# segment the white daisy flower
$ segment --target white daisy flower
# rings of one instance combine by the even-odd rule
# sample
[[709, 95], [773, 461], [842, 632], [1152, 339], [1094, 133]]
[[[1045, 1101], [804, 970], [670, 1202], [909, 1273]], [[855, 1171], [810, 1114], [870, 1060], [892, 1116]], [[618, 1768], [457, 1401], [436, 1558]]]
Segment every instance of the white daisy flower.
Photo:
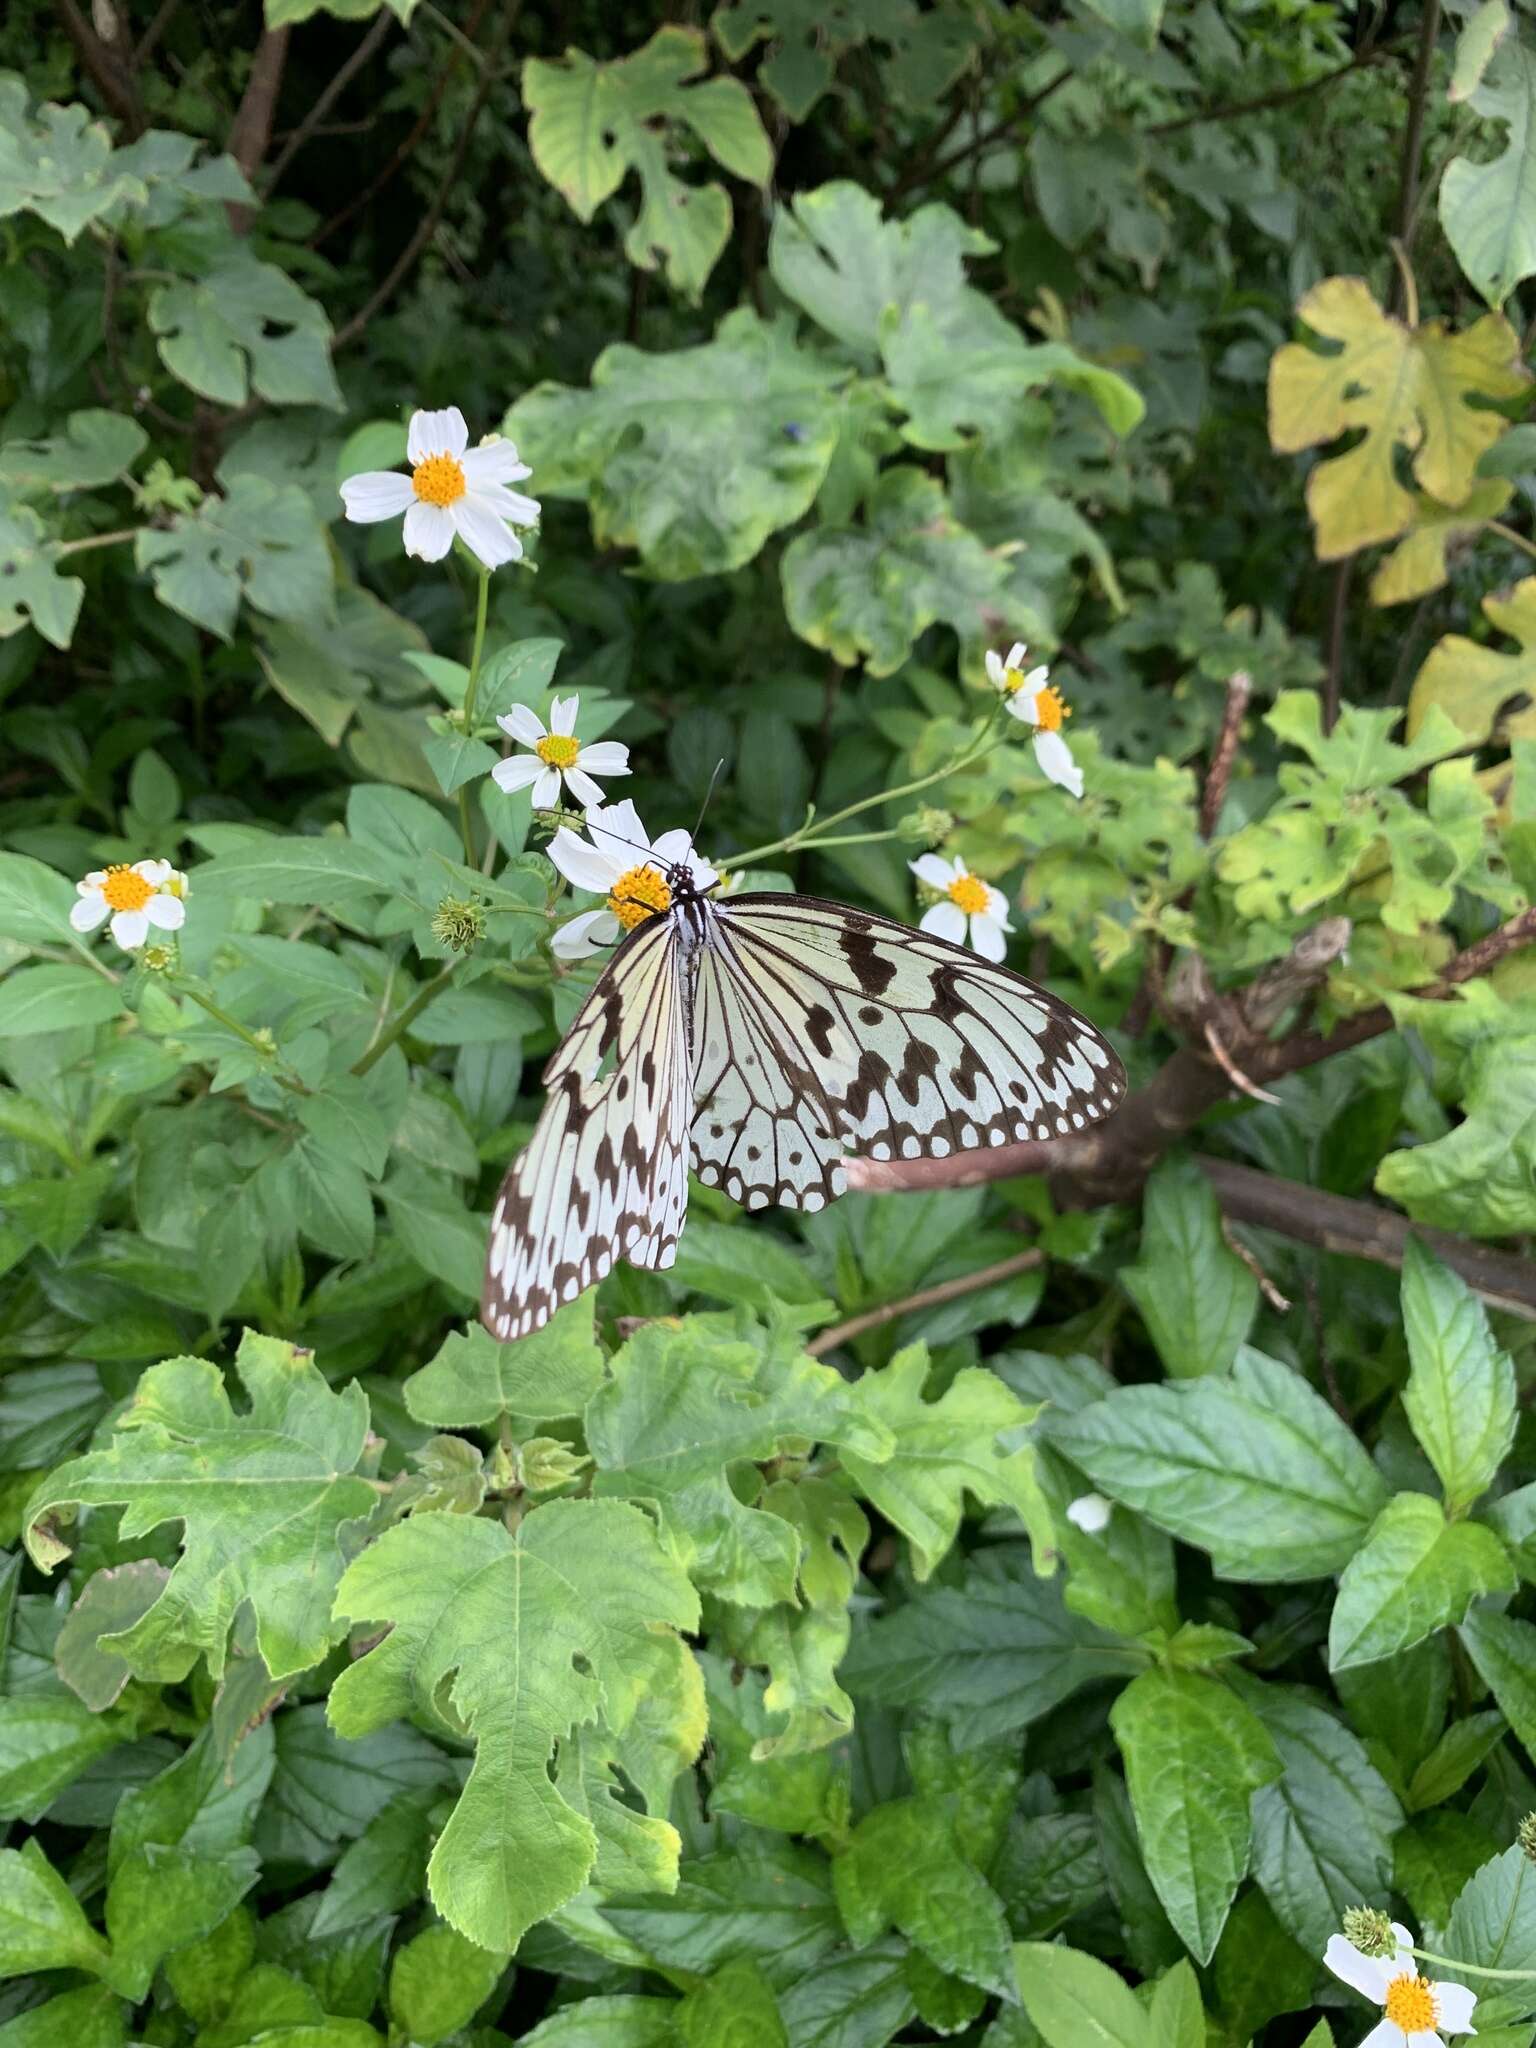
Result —
[[1085, 1534], [1094, 1535], [1100, 1533], [1107, 1527], [1112, 1515], [1112, 1502], [1093, 1491], [1073, 1499], [1065, 1511], [1067, 1521]]
[[559, 872], [578, 889], [605, 895], [603, 905], [567, 921], [555, 934], [551, 948], [560, 959], [583, 958], [611, 944], [654, 913], [668, 910], [673, 899], [665, 871], [678, 863], [687, 866], [698, 889], [708, 888], [717, 880], [717, 871], [696, 854], [688, 831], [674, 828], [651, 843], [631, 800], [587, 812], [585, 839], [562, 826], [546, 850]]
[[919, 928], [959, 945], [968, 942], [976, 951], [991, 961], [1002, 961], [1007, 951], [1005, 935], [1013, 929], [1007, 918], [1007, 900], [1000, 891], [970, 873], [960, 859], [950, 861], [930, 852], [909, 863], [909, 868], [921, 882], [942, 893], [943, 899], [924, 911]]
[[89, 874], [77, 884], [77, 901], [70, 911], [69, 922], [78, 933], [93, 932], [110, 917], [109, 933], [116, 944], [128, 952], [145, 945], [151, 927], [166, 931], [179, 930], [185, 921], [186, 876], [165, 860], [147, 859], [130, 864], [119, 864]]
[[466, 423], [456, 406], [442, 411], [416, 411], [409, 422], [407, 451], [412, 473], [366, 472], [347, 479], [340, 487], [348, 521], [371, 524], [404, 514], [404, 544], [407, 554], [432, 562], [446, 556], [458, 534], [487, 570], [521, 558], [522, 545], [508, 523], [530, 527], [540, 519], [540, 503], [505, 486], [532, 474], [512, 443], [491, 435], [470, 451]]
[[497, 786], [509, 794], [531, 786], [533, 807], [546, 810], [558, 803], [562, 781], [583, 808], [603, 805], [604, 793], [593, 775], [614, 776], [630, 774], [627, 746], [616, 742], [601, 742], [584, 746], [573, 737], [579, 700], [575, 694], [566, 700], [552, 700], [549, 729], [529, 707], [519, 705], [496, 721], [504, 732], [533, 751], [531, 755], [515, 756], [499, 762], [490, 772]]
[[1476, 2033], [1472, 2025], [1477, 1995], [1462, 1986], [1430, 1980], [1419, 1975], [1417, 1962], [1411, 1953], [1412, 1937], [1407, 1928], [1393, 1921], [1390, 1928], [1396, 1946], [1392, 1955], [1379, 1958], [1365, 1954], [1339, 1933], [1329, 1939], [1324, 1960], [1333, 1973], [1385, 2011], [1383, 2019], [1360, 2044], [1360, 2048], [1442, 2048], [1444, 2035]]
[[1083, 778], [1060, 731], [1070, 711], [1059, 691], [1050, 683], [1048, 666], [1042, 664], [1025, 671], [1022, 665], [1026, 657], [1026, 643], [1014, 643], [1005, 659], [989, 649], [985, 656], [987, 674], [994, 687], [1005, 696], [1008, 713], [1034, 729], [1033, 747], [1038, 766], [1050, 781], [1080, 799], [1083, 791]]

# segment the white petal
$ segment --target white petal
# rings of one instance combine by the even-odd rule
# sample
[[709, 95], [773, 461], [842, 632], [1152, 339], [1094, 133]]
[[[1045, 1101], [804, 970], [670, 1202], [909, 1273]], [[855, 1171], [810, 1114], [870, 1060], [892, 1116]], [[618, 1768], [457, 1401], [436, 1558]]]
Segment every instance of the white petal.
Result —
[[604, 794], [601, 786], [583, 771], [578, 763], [560, 772], [569, 790], [579, 803], [585, 807], [600, 805]]
[[551, 703], [550, 726], [551, 732], [557, 735], [568, 737], [574, 734], [580, 695], [573, 693], [568, 699], [553, 698]]
[[1406, 2048], [1443, 2048], [1442, 2037], [1436, 2029], [1416, 2030], [1402, 2037]]
[[1008, 917], [1009, 902], [1002, 892], [991, 885], [985, 885], [987, 892], [987, 908], [985, 914], [988, 918], [997, 923], [1001, 930], [1009, 933], [1013, 929]]
[[408, 457], [413, 466], [432, 455], [446, 454], [458, 457], [465, 453], [468, 438], [466, 424], [457, 406], [437, 411], [419, 410], [413, 414], [409, 424], [407, 449]]
[[348, 479], [340, 487], [346, 518], [353, 523], [374, 523], [402, 515], [416, 500], [411, 478], [399, 472], [365, 472]]
[[547, 849], [548, 856], [561, 874], [577, 888], [604, 894], [623, 870], [622, 865], [566, 828], [561, 826]]
[[612, 913], [602, 907], [581, 914], [559, 927], [552, 937], [551, 950], [558, 958], [571, 959], [586, 957], [614, 941], [619, 936], [620, 926]]
[[985, 653], [985, 665], [988, 678], [996, 688], [1001, 689], [1005, 686], [1005, 666], [1001, 658], [994, 650], [988, 649]]
[[946, 901], [930, 907], [923, 915], [919, 928], [957, 945], [963, 944], [966, 936], [967, 916], [952, 902]]
[[405, 549], [408, 555], [431, 562], [441, 560], [451, 550], [456, 528], [448, 509], [417, 500], [407, 509], [403, 529]]
[[1463, 1986], [1448, 1983], [1434, 1982], [1432, 1988], [1436, 2003], [1439, 2029], [1447, 2033], [1473, 2033], [1472, 2020], [1477, 2001], [1477, 1994]]
[[168, 862], [161, 859], [143, 859], [132, 863], [132, 871], [157, 888], [161, 887], [173, 872]]
[[940, 890], [946, 889], [963, 871], [962, 864], [944, 859], [931, 851], [910, 862], [908, 867], [920, 881]]
[[1110, 1522], [1112, 1511], [1112, 1503], [1099, 1493], [1091, 1492], [1073, 1499], [1065, 1511], [1067, 1521], [1087, 1535], [1100, 1533]]
[[[1408, 2038], [1400, 2027], [1390, 2020], [1382, 2019], [1361, 2044], [1359, 2048], [1405, 2048]], [[1428, 2037], [1433, 2042], [1434, 2036]]]
[[479, 493], [519, 480], [531, 474], [529, 466], [519, 460], [515, 444], [506, 440], [500, 440], [468, 450], [460, 458], [467, 482]]
[[521, 558], [522, 550], [520, 542], [497, 513], [474, 494], [467, 494], [453, 503], [449, 510], [454, 526], [469, 548], [488, 570]]
[[68, 922], [75, 931], [84, 933], [96, 930], [107, 917], [109, 908], [103, 895], [98, 892], [81, 896], [71, 908]]
[[535, 747], [540, 740], [548, 736], [544, 723], [530, 707], [519, 704], [513, 706], [508, 714], [498, 717], [497, 722], [503, 731], [526, 746]]
[[1326, 1967], [1347, 1984], [1378, 2005], [1384, 2005], [1388, 1985], [1396, 1971], [1386, 1961], [1365, 1956], [1339, 1933], [1329, 1938], [1323, 1959]]
[[691, 834], [684, 828], [675, 828], [664, 833], [653, 842], [651, 850], [659, 864], [689, 863], [692, 851]]
[[559, 804], [561, 792], [561, 771], [548, 765], [542, 766], [540, 775], [532, 787], [532, 802], [535, 809], [550, 809]]
[[1032, 693], [1039, 692], [1049, 681], [1049, 665], [1041, 664], [1027, 672], [1023, 679], [1022, 688]]
[[91, 871], [81, 882], [77, 883], [77, 893], [84, 894], [91, 890], [100, 890], [104, 885], [106, 878], [106, 870]]
[[124, 950], [133, 951], [143, 946], [148, 936], [149, 922], [143, 911], [123, 911], [113, 915], [109, 928], [113, 940]]
[[179, 898], [165, 893], [156, 893], [144, 907], [144, 914], [150, 924], [162, 930], [171, 931], [180, 929], [184, 924], [186, 915], [185, 906]]
[[716, 868], [705, 861], [695, 852], [691, 852], [688, 857], [688, 863], [696, 889], [702, 891], [711, 888], [719, 879], [719, 874]]
[[1066, 743], [1057, 732], [1041, 731], [1036, 734], [1033, 744], [1037, 763], [1051, 782], [1067, 790], [1076, 798], [1081, 798], [1083, 791], [1083, 777], [1081, 769], [1077, 767]]
[[576, 765], [593, 774], [607, 776], [629, 774], [629, 751], [627, 745], [618, 742], [602, 741], [580, 748]]
[[1000, 962], [1006, 957], [1007, 943], [1002, 929], [995, 920], [984, 914], [973, 914], [970, 919], [970, 943], [979, 954], [993, 962]]
[[474, 484], [471, 489], [474, 499], [501, 519], [523, 526], [532, 526], [539, 522], [542, 510], [538, 501], [498, 485]]
[[1004, 707], [1009, 715], [1031, 726], [1038, 722], [1033, 715], [1034, 701], [1033, 697], [1021, 691], [1006, 698]]
[[621, 802], [589, 811], [586, 818], [588, 834], [596, 845], [616, 863], [615, 873], [634, 864], [636, 855], [644, 856], [651, 851], [651, 843], [632, 800], [626, 799]]
[[1417, 1962], [1412, 1953], [1415, 1942], [1414, 1934], [1402, 1923], [1390, 1922], [1390, 1929], [1396, 1944], [1396, 1955], [1394, 1961], [1394, 1970], [1405, 1970], [1417, 1975]]
[[1020, 668], [1027, 655], [1027, 643], [1017, 642], [1012, 644], [1006, 657], [1005, 667], [1015, 669]]
[[510, 795], [529, 787], [544, 773], [544, 765], [536, 755], [524, 754], [497, 762], [490, 772], [496, 786]]

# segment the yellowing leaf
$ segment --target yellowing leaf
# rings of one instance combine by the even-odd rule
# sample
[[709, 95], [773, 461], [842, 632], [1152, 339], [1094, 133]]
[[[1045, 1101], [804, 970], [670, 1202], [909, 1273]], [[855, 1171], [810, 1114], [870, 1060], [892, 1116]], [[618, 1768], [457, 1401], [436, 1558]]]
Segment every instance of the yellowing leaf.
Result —
[[[1408, 709], [1408, 731], [1411, 737], [1436, 708], [1449, 715], [1469, 738], [1480, 741], [1489, 738], [1502, 705], [1523, 695], [1536, 696], [1536, 578], [1525, 578], [1510, 590], [1485, 597], [1482, 605], [1491, 625], [1520, 644], [1518, 653], [1508, 653], [1480, 644], [1461, 634], [1446, 635], [1430, 652], [1412, 685]], [[1509, 739], [1536, 737], [1536, 709], [1528, 705], [1507, 717], [1502, 730]]]
[[1445, 507], [1426, 495], [1416, 504], [1413, 525], [1395, 549], [1378, 565], [1369, 587], [1372, 604], [1386, 606], [1416, 599], [1444, 585], [1448, 575], [1447, 550], [1474, 537], [1486, 523], [1502, 513], [1512, 494], [1512, 486], [1502, 479], [1483, 478], [1476, 482], [1464, 502], [1456, 508]]
[[1358, 445], [1318, 462], [1306, 488], [1318, 559], [1335, 559], [1407, 532], [1416, 520], [1416, 496], [1397, 479], [1398, 449], [1408, 452], [1418, 485], [1445, 506], [1461, 506], [1473, 490], [1476, 461], [1502, 430], [1502, 416], [1490, 408], [1474, 409], [1469, 400], [1508, 398], [1530, 381], [1518, 359], [1518, 338], [1502, 316], [1490, 313], [1461, 335], [1450, 335], [1436, 322], [1415, 330], [1380, 310], [1363, 279], [1340, 277], [1324, 280], [1302, 299], [1298, 311], [1317, 334], [1340, 346], [1327, 354], [1299, 342], [1280, 348], [1270, 365], [1270, 438], [1277, 451], [1294, 453], [1363, 429]]

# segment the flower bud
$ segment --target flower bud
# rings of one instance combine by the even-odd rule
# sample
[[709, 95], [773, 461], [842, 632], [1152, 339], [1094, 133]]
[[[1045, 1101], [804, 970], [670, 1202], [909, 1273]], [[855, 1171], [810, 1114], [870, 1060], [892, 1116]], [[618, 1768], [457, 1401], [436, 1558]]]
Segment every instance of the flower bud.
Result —
[[1380, 1910], [1359, 1906], [1345, 1910], [1342, 1921], [1344, 1938], [1362, 1954], [1370, 1958], [1383, 1959], [1396, 1954], [1397, 1944], [1388, 1915]]
[[432, 917], [430, 929], [435, 940], [458, 953], [469, 953], [484, 936], [486, 927], [485, 910], [473, 900], [444, 897]]
[[1518, 1825], [1516, 1833], [1517, 1845], [1528, 1859], [1536, 1864], [1536, 1813], [1530, 1813], [1525, 1816]]
[[898, 836], [903, 842], [916, 845], [938, 846], [954, 828], [956, 822], [952, 813], [941, 808], [924, 805], [905, 815], [899, 822], [897, 828]]

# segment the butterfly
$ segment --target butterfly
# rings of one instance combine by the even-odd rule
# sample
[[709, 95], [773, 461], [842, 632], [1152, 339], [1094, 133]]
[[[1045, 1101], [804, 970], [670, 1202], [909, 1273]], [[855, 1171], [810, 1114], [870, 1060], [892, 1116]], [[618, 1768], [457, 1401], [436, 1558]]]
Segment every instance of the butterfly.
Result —
[[1092, 1024], [1043, 988], [942, 938], [875, 914], [809, 896], [775, 893], [718, 894], [719, 875], [694, 852], [687, 832], [666, 833], [651, 847], [629, 803], [587, 813], [589, 844], [562, 828], [550, 850], [557, 866], [581, 887], [608, 889], [606, 905], [561, 928], [571, 952], [626, 933], [542, 1075], [548, 1097], [529, 1144], [508, 1170], [494, 1207], [482, 1307], [484, 1325], [501, 1341], [526, 1336], [624, 1259], [651, 1270], [672, 1265], [685, 1218], [689, 1169], [750, 1209], [773, 1205], [815, 1212], [846, 1190], [846, 1158], [933, 1158], [1020, 1140], [1062, 1138], [1110, 1115], [1125, 1093], [1124, 1067]]

